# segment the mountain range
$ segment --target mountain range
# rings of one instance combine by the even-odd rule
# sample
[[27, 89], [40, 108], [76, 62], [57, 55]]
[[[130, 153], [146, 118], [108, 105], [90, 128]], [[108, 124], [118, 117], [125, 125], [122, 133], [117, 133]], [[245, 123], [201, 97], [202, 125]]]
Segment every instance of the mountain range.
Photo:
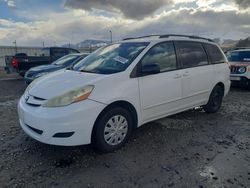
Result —
[[100, 47], [105, 45], [111, 42], [109, 41], [98, 40], [88, 39], [90, 40], [85, 40], [81, 42], [74, 44], [65, 44], [61, 47], [68, 47], [70, 46], [72, 48], [83, 48], [96, 47]]

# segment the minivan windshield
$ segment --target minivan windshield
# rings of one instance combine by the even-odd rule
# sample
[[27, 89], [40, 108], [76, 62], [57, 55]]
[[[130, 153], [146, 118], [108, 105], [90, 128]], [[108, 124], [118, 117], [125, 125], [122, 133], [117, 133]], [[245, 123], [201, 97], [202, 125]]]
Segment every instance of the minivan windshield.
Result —
[[126, 42], [122, 43], [117, 43], [106, 46], [94, 52], [88, 56], [84, 59], [78, 62], [73, 68], [73, 70], [78, 71], [95, 73], [100, 74], [111, 74], [124, 71], [133, 61], [147, 46], [150, 43], [144, 42]]
[[231, 62], [250, 62], [250, 51], [231, 51], [233, 52], [228, 52], [227, 55], [228, 60]]

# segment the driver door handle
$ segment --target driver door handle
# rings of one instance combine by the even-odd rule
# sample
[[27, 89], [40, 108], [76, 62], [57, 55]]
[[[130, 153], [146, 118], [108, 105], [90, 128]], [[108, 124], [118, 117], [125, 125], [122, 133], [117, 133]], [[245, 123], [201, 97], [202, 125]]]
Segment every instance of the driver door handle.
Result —
[[190, 75], [190, 73], [188, 72], [186, 72], [182, 75], [185, 77], [191, 76]]

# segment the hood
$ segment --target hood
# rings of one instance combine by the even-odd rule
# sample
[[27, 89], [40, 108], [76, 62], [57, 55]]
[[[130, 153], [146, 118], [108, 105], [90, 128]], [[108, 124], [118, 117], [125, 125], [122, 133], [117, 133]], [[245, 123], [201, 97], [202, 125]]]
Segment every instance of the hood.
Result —
[[228, 63], [232, 66], [242, 66], [240, 67], [244, 66], [245, 67], [250, 66], [250, 62], [232, 62], [232, 61]]
[[61, 66], [52, 64], [47, 64], [49, 65], [43, 65], [31, 68], [29, 71], [36, 72], [44, 72], [57, 70], [64, 67]]
[[62, 71], [57, 71], [48, 75], [43, 76], [34, 81], [30, 87], [28, 91], [30, 95], [45, 99], [49, 99], [58, 96], [74, 89], [88, 85], [94, 84], [95, 82], [108, 76], [110, 75], [95, 74], [80, 72], [68, 70], [60, 70]]

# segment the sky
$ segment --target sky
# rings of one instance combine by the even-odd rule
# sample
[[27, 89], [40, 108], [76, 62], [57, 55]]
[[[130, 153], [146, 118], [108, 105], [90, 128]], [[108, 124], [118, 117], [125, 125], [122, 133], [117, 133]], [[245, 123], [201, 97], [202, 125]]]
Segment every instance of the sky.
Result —
[[42, 46], [44, 42], [46, 46], [55, 45], [61, 45], [71, 43], [77, 43], [87, 39], [110, 40], [110, 31], [112, 31], [114, 40], [120, 40], [127, 37], [133, 37], [151, 34], [184, 34], [197, 35], [210, 38], [235, 39], [245, 38], [250, 36], [250, 0], [0, 0], [0, 45], [12, 45], [16, 39], [18, 46]]

